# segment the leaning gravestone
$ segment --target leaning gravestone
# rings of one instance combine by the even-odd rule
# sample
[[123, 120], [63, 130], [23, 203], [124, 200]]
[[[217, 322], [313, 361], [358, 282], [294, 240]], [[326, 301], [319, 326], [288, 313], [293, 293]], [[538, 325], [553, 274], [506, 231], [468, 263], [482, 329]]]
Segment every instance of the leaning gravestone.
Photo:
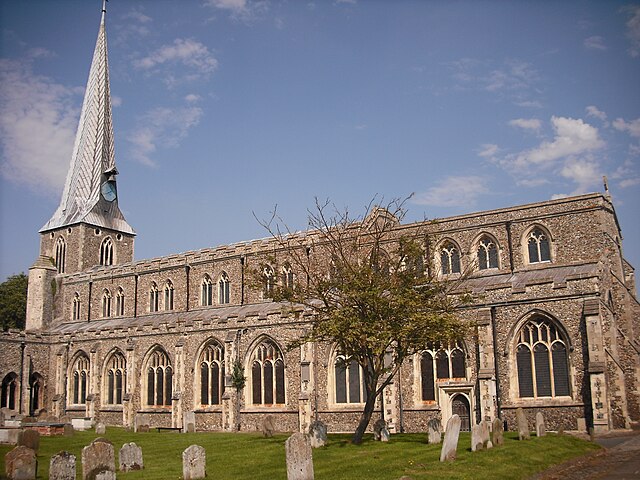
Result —
[[446, 426], [444, 439], [440, 459], [441, 462], [446, 461], [452, 461], [456, 459], [457, 447], [461, 423], [460, 417], [455, 413], [448, 421]]
[[379, 441], [381, 440], [381, 433], [383, 429], [386, 429], [386, 421], [382, 419], [379, 419], [374, 423], [373, 428], [374, 440]]
[[546, 427], [544, 419], [542, 412], [537, 412], [536, 417], [536, 435], [537, 437], [541, 437], [546, 435]]
[[316, 448], [321, 447], [325, 445], [327, 441], [327, 427], [322, 421], [316, 420], [309, 425], [309, 437], [310, 443], [312, 448]]
[[474, 451], [482, 450], [484, 447], [484, 443], [482, 439], [482, 428], [480, 424], [471, 426], [471, 450]]
[[51, 457], [49, 471], [49, 480], [76, 480], [76, 456], [66, 451], [62, 451]]
[[20, 445], [14, 448], [5, 455], [5, 471], [8, 479], [15, 480], [34, 480], [36, 477], [37, 467], [36, 452], [28, 447]]
[[105, 424], [100, 422], [101, 423], [97, 423], [95, 429], [95, 433], [98, 435], [104, 435], [106, 432], [106, 428]]
[[439, 419], [434, 418], [429, 421], [427, 425], [428, 433], [428, 444], [436, 444], [441, 442], [442, 440], [441, 430], [440, 429], [441, 423]]
[[274, 418], [272, 415], [268, 415], [263, 419], [262, 426], [262, 432], [264, 436], [268, 438], [273, 437], [273, 436], [275, 432], [275, 423]]
[[518, 407], [516, 411], [517, 425], [518, 423], [519, 440], [526, 440], [530, 439], [530, 434], [528, 421], [524, 412], [522, 408]]
[[17, 445], [25, 446], [33, 450], [37, 453], [39, 449], [40, 435], [38, 431], [30, 429], [26, 429], [19, 433]]
[[119, 470], [124, 472], [134, 470], [140, 470], [144, 468], [142, 453], [142, 448], [133, 443], [125, 443], [119, 451]]
[[115, 454], [113, 445], [109, 440], [99, 437], [94, 440], [91, 444], [83, 448], [82, 453], [82, 480], [106, 480], [111, 479], [115, 480]]
[[484, 448], [489, 449], [493, 447], [493, 444], [490, 437], [490, 424], [488, 420], [484, 420], [479, 423], [481, 428], [480, 431], [481, 435], [481, 439], [483, 443]]
[[286, 440], [285, 444], [287, 471], [287, 480], [314, 480], [314, 475], [313, 462], [311, 445], [307, 436], [301, 433], [295, 433]]
[[206, 476], [206, 453], [203, 447], [196, 445], [192, 445], [183, 451], [182, 455], [183, 463], [183, 480], [189, 480], [204, 479]]
[[492, 424], [492, 442], [494, 446], [504, 445], [504, 424], [501, 418], [495, 418]]

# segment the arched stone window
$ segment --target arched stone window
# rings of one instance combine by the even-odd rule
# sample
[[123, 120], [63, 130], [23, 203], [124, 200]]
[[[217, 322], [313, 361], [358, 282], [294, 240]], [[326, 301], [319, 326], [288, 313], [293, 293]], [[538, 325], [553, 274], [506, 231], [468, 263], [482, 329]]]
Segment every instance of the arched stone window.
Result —
[[294, 285], [294, 276], [292, 268], [290, 264], [285, 264], [282, 268], [281, 272], [282, 280], [282, 287], [288, 290], [292, 290]]
[[218, 282], [218, 304], [228, 304], [230, 301], [230, 283], [229, 278], [225, 271], [220, 274]]
[[16, 410], [18, 395], [18, 377], [16, 373], [11, 372], [5, 376], [2, 381], [0, 401], [0, 408], [7, 408], [12, 410]]
[[100, 265], [108, 266], [113, 265], [114, 259], [114, 247], [113, 242], [110, 237], [106, 237], [101, 244], [100, 251]]
[[126, 378], [126, 360], [124, 356], [121, 352], [117, 351], [111, 355], [107, 361], [107, 366], [104, 377], [105, 382], [104, 389], [106, 395], [104, 400], [106, 404], [115, 405], [121, 405], [123, 402], [123, 396], [125, 392]]
[[199, 359], [200, 377], [200, 405], [205, 406], [217, 405], [221, 404], [221, 399], [224, 392], [224, 379], [225, 375], [224, 356], [224, 348], [218, 341], [211, 341], [204, 349]]
[[125, 310], [125, 295], [123, 289], [119, 287], [116, 294], [116, 310], [115, 315], [118, 316], [124, 316]]
[[149, 312], [159, 312], [159, 294], [158, 287], [156, 282], [152, 282], [150, 286], [149, 295]]
[[102, 317], [105, 318], [109, 318], [111, 315], [111, 301], [112, 299], [110, 291], [106, 288], [103, 292], [102, 299]]
[[72, 365], [69, 398], [74, 405], [84, 405], [86, 402], [86, 397], [88, 392], [90, 368], [89, 358], [82, 352], [74, 361]]
[[570, 389], [567, 340], [563, 332], [549, 319], [537, 314], [524, 324], [518, 333], [515, 350], [518, 378], [518, 390], [520, 398], [570, 396]]
[[270, 298], [273, 294], [275, 287], [276, 278], [273, 269], [270, 265], [265, 265], [263, 268], [263, 298]]
[[529, 233], [526, 238], [529, 263], [538, 263], [551, 261], [551, 248], [549, 234], [539, 227], [534, 227]]
[[150, 354], [147, 361], [146, 370], [146, 404], [149, 406], [171, 406], [172, 402], [172, 382], [173, 374], [170, 360], [165, 351], [158, 347]]
[[364, 385], [364, 377], [362, 368], [355, 359], [346, 357], [345, 355], [338, 353], [335, 357], [333, 364], [334, 381], [335, 389], [335, 403], [342, 404], [357, 404], [366, 402], [367, 397]]
[[171, 280], [167, 280], [164, 287], [164, 311], [172, 311], [174, 308], [174, 287]]
[[29, 395], [29, 402], [30, 414], [33, 415], [37, 414], [38, 410], [44, 407], [43, 401], [44, 387], [44, 378], [39, 373], [35, 372], [30, 375], [29, 380], [29, 387], [30, 391]]
[[201, 306], [211, 306], [213, 303], [213, 283], [209, 275], [205, 275], [201, 283], [201, 289], [200, 302]]
[[81, 312], [81, 302], [80, 298], [79, 293], [75, 292], [72, 305], [72, 319], [75, 321], [80, 320]]
[[480, 270], [499, 268], [498, 249], [495, 241], [487, 235], [484, 235], [480, 240], [478, 244], [477, 254], [478, 266]]
[[453, 274], [461, 272], [460, 251], [458, 247], [452, 242], [448, 241], [441, 246], [439, 251], [441, 272], [443, 274]]
[[265, 339], [254, 349], [250, 358], [251, 368], [251, 381], [252, 405], [268, 406], [285, 403], [285, 382], [284, 361], [282, 353], [278, 346], [271, 340]]
[[57, 273], [65, 273], [66, 253], [66, 243], [62, 237], [58, 237], [56, 243], [56, 247], [55, 262]]
[[427, 349], [420, 354], [420, 361], [419, 365], [420, 369], [421, 393], [421, 400], [425, 402], [431, 402], [436, 400], [436, 384], [440, 381], [453, 381], [466, 380], [466, 364], [464, 351], [460, 342], [456, 342], [446, 346], [430, 344]]

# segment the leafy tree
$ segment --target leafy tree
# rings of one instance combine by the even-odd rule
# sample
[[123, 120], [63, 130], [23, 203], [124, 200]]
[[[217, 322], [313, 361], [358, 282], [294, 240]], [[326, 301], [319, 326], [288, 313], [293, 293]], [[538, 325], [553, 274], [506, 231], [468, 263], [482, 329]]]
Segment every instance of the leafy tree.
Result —
[[28, 277], [23, 273], [16, 275], [12, 275], [0, 284], [0, 319], [4, 331], [12, 328], [25, 329]]
[[[316, 199], [315, 209], [309, 212], [310, 232], [292, 233], [275, 212], [270, 220], [261, 222], [278, 243], [283, 254], [271, 259], [279, 273], [278, 262], [289, 264], [298, 273], [298, 281], [292, 286], [283, 281], [272, 285], [263, 284], [274, 301], [287, 301], [305, 306], [315, 313], [310, 328], [296, 344], [311, 341], [335, 343], [348, 363], [355, 360], [362, 366], [366, 401], [352, 442], [359, 445], [371, 419], [377, 399], [396, 374], [407, 357], [425, 348], [429, 342], [448, 342], [461, 336], [465, 327], [454, 314], [454, 308], [465, 298], [450, 294], [454, 285], [429, 274], [433, 269], [425, 268], [425, 232], [418, 224], [409, 228], [397, 228], [405, 214], [404, 201], [394, 200], [382, 208], [369, 205], [361, 218], [351, 218], [348, 211], [340, 211], [328, 202], [321, 203]], [[254, 273], [255, 279], [264, 274], [259, 267]], [[263, 277], [262, 282], [271, 282]]]

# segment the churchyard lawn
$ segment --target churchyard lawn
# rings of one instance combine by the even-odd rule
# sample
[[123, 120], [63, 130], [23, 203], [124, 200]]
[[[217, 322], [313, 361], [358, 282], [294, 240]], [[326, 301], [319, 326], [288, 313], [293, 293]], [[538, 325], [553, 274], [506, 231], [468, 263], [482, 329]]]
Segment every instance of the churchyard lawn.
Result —
[[[389, 443], [373, 442], [372, 435], [367, 434], [361, 446], [350, 444], [351, 434], [329, 434], [327, 446], [313, 450], [315, 480], [377, 480], [397, 479], [406, 474], [414, 480], [438, 478], [442, 479], [478, 479], [489, 478], [524, 479], [550, 466], [601, 448], [597, 445], [568, 435], [559, 436], [551, 433], [541, 438], [532, 437], [529, 441], [517, 441], [517, 432], [505, 432], [505, 445], [486, 451], [470, 452], [470, 433], [460, 433], [457, 458], [454, 462], [439, 463], [441, 444], [431, 445], [426, 444], [427, 434], [393, 434]], [[289, 435], [278, 434], [271, 438], [263, 438], [260, 433], [181, 433], [165, 432], [134, 433], [121, 428], [108, 427], [104, 436], [114, 443], [117, 464], [118, 452], [124, 443], [134, 442], [142, 448], [145, 470], [117, 474], [119, 479], [178, 480], [182, 475], [182, 452], [192, 444], [202, 445], [206, 450], [207, 476], [216, 479], [274, 480], [286, 478], [285, 448], [284, 444]], [[81, 449], [98, 436], [92, 431], [77, 432], [71, 437], [41, 437], [38, 455], [38, 478], [47, 479], [50, 457], [62, 450], [69, 451], [77, 456], [77, 479], [81, 478]], [[4, 478], [4, 455], [14, 447], [0, 445], [0, 478]]]

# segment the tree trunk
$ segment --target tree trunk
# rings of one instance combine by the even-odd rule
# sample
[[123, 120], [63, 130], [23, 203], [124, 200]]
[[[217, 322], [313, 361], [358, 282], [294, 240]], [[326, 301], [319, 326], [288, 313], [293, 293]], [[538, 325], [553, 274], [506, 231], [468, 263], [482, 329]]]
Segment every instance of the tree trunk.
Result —
[[372, 416], [375, 406], [377, 397], [374, 390], [373, 392], [369, 393], [362, 413], [360, 419], [358, 426], [352, 438], [352, 443], [358, 445], [362, 443], [363, 436]]

